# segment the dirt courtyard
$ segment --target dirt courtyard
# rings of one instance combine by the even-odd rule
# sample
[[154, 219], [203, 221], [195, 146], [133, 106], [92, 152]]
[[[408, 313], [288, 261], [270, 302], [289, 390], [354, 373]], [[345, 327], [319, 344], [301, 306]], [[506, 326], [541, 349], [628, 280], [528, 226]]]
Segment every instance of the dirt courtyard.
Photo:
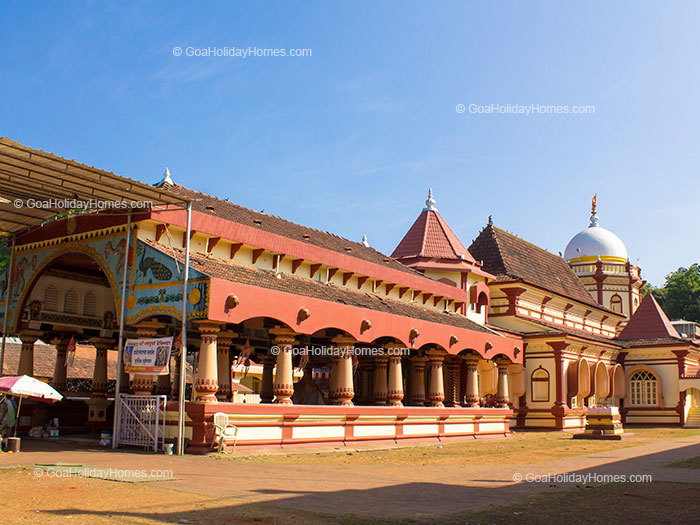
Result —
[[[181, 458], [137, 452], [78, 447], [58, 442], [24, 442], [21, 454], [0, 454], [1, 514], [5, 523], [110, 523], [116, 521], [131, 523], [330, 523], [457, 522], [462, 523], [549, 522], [570, 519], [577, 522], [598, 523], [620, 520], [691, 522], [700, 512], [700, 469], [694, 467], [700, 454], [700, 430], [646, 429], [635, 432], [635, 439], [619, 442], [578, 441], [563, 433], [518, 433], [507, 439], [385, 449], [307, 450], [266, 454], [239, 451], [234, 455]], [[153, 477], [117, 481], [62, 474], [65, 470], [44, 465], [60, 462], [99, 470], [141, 471], [174, 479], [155, 481]], [[590, 512], [594, 507], [606, 512]]]

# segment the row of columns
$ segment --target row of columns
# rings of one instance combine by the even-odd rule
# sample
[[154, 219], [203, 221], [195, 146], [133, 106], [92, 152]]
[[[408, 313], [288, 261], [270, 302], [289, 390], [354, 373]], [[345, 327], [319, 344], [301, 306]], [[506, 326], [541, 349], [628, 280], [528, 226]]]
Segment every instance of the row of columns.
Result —
[[[411, 358], [411, 404], [415, 405], [479, 407], [478, 358], [466, 359], [466, 386], [464, 399], [460, 401], [460, 372], [462, 358], [453, 358], [447, 361], [446, 373], [442, 372], [446, 355], [437, 351], [429, 351], [427, 357], [419, 356]], [[378, 405], [402, 406], [405, 395], [403, 388], [402, 346], [397, 344], [385, 345], [386, 354], [374, 357], [374, 363], [365, 362], [360, 364], [360, 383], [364, 401]], [[269, 331], [274, 337], [272, 345], [279, 349], [276, 359], [263, 359], [263, 371], [261, 397], [262, 403], [290, 404], [294, 389], [293, 381], [292, 348], [296, 344], [295, 333], [287, 328], [279, 327]], [[352, 357], [355, 342], [352, 338], [340, 336], [332, 340], [339, 355], [332, 357], [329, 393], [331, 403], [339, 405], [352, 405], [354, 396]], [[507, 362], [498, 362], [498, 376], [496, 402], [499, 407], [508, 407], [509, 399]], [[427, 392], [425, 386], [426, 365], [430, 370]], [[371, 399], [367, 395], [372, 385]]]
[[[462, 358], [455, 356], [446, 359], [445, 354], [431, 349], [425, 356], [415, 356], [410, 359], [411, 388], [410, 405], [479, 407], [478, 358], [466, 358], [466, 381], [464, 398], [459, 400]], [[229, 331], [222, 332], [218, 323], [198, 322], [201, 338], [198, 365], [194, 379], [195, 401], [207, 403], [229, 401], [231, 394], [231, 377], [229, 365], [229, 348], [237, 334]], [[403, 346], [396, 344], [385, 345], [386, 354], [374, 357], [374, 363], [365, 361], [360, 364], [361, 401], [377, 405], [402, 406], [404, 401], [402, 357]], [[285, 327], [270, 329], [274, 346], [279, 349], [278, 356], [264, 356], [260, 402], [290, 404], [294, 389], [293, 379], [292, 348], [296, 343], [296, 333]], [[332, 358], [329, 397], [334, 405], [352, 405], [355, 397], [352, 358], [355, 340], [349, 337], [339, 336], [332, 340], [339, 353]], [[91, 398], [105, 398], [107, 389], [107, 351], [114, 345], [110, 339], [94, 339], [96, 354]], [[53, 384], [58, 391], [64, 391], [66, 386], [66, 363], [68, 342], [64, 339], [53, 341], [57, 352]], [[23, 333], [18, 374], [33, 375], [33, 346], [39, 334]], [[496, 402], [499, 407], [507, 407], [509, 402], [507, 362], [499, 361]], [[173, 370], [174, 380], [171, 387], [170, 375], [157, 376], [155, 393], [176, 395], [179, 384], [179, 358]], [[149, 375], [135, 375], [131, 385], [135, 394], [151, 394], [154, 377]], [[136, 326], [138, 338], [156, 337], [160, 323], [145, 321]], [[122, 372], [121, 392], [129, 392], [129, 375]], [[426, 391], [425, 371], [429, 371], [429, 380]]]

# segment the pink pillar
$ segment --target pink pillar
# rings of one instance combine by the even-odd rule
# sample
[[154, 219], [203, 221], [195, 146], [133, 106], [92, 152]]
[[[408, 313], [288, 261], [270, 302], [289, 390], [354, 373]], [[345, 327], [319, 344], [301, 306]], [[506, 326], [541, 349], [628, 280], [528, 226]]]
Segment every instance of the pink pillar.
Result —
[[374, 383], [374, 395], [373, 397], [375, 405], [385, 405], [388, 399], [387, 370], [388, 357], [383, 355], [375, 356]]
[[340, 336], [331, 340], [338, 349], [340, 353], [335, 360], [335, 384], [333, 392], [333, 404], [340, 405], [349, 406], [353, 405], [354, 389], [352, 367], [352, 357], [354, 349], [355, 340], [352, 338]]
[[467, 370], [466, 387], [466, 404], [468, 407], [475, 408], [479, 407], [478, 369], [478, 358], [468, 358], [466, 361]]
[[404, 397], [401, 352], [405, 348], [401, 345], [391, 344], [385, 346], [389, 357], [388, 365], [389, 369], [387, 397], [387, 405], [398, 407], [403, 406], [402, 402]]
[[275, 396], [275, 403], [282, 404], [292, 404], [291, 398], [294, 392], [292, 357], [292, 351], [293, 347], [296, 342], [295, 336], [295, 332], [285, 327], [278, 327], [268, 331], [275, 336], [274, 345], [278, 350], [275, 375], [273, 385], [273, 393]]
[[417, 406], [424, 406], [426, 402], [425, 387], [425, 370], [426, 358], [422, 356], [416, 356], [411, 358], [412, 366], [411, 397], [411, 404]]
[[509, 408], [509, 396], [508, 373], [508, 363], [505, 361], [500, 361], [497, 363], [498, 371], [498, 377], [496, 401], [499, 408]]
[[443, 376], [443, 363], [444, 355], [436, 352], [434, 352], [429, 354], [430, 366], [430, 383], [428, 395], [428, 399], [432, 407], [443, 407], [445, 398]]
[[194, 384], [195, 392], [195, 402], [208, 403], [213, 403], [217, 402], [216, 393], [218, 389], [217, 340], [217, 335], [220, 329], [220, 324], [208, 321], [198, 323], [198, 327], [201, 335], [201, 341], [197, 371], [196, 371]]

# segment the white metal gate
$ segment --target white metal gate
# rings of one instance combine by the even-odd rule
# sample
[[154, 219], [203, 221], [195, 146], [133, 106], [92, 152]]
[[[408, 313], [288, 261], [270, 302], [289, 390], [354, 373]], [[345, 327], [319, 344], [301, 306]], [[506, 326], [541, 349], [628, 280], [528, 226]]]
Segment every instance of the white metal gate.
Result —
[[162, 450], [165, 436], [165, 418], [167, 395], [135, 395], [119, 394], [119, 426], [117, 438], [117, 445], [133, 445], [151, 448], [155, 451]]

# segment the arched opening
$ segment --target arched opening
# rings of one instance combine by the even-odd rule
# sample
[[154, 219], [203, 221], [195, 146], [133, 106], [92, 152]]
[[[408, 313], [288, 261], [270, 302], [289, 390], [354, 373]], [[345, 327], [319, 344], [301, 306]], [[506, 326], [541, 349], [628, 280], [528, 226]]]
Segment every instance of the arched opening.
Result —
[[643, 369], [632, 373], [629, 378], [629, 400], [630, 406], [655, 406], [659, 405], [660, 397], [660, 382], [656, 374], [650, 369]]
[[621, 313], [623, 312], [622, 307], [622, 298], [617, 294], [616, 294], [611, 297], [610, 302], [610, 309], [615, 312], [617, 313]]
[[607, 400], [610, 394], [610, 379], [605, 363], [599, 362], [595, 365], [593, 377], [594, 390], [591, 398], [596, 406], [604, 406], [607, 404]]
[[537, 369], [535, 369], [531, 375], [530, 381], [531, 387], [530, 389], [531, 393], [531, 401], [536, 402], [549, 402], [550, 398], [550, 373], [540, 365]]

